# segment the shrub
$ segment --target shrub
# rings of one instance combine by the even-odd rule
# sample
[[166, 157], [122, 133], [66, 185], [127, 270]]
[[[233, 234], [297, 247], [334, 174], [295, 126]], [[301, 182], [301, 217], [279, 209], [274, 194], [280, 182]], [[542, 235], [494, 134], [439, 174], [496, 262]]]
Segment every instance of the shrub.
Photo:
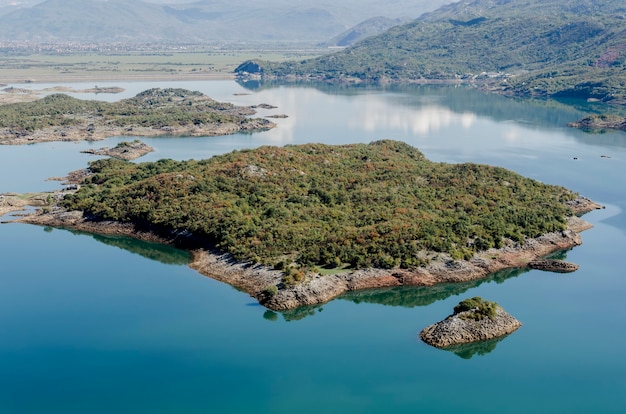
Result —
[[461, 301], [458, 305], [454, 307], [454, 314], [456, 315], [464, 312], [468, 312], [460, 316], [464, 319], [482, 320], [486, 317], [493, 320], [497, 315], [497, 310], [498, 304], [495, 302], [487, 301], [479, 297], [474, 297]]
[[269, 298], [274, 297], [277, 293], [278, 295], [278, 289], [276, 285], [269, 285], [262, 291], [263, 295], [264, 295]]

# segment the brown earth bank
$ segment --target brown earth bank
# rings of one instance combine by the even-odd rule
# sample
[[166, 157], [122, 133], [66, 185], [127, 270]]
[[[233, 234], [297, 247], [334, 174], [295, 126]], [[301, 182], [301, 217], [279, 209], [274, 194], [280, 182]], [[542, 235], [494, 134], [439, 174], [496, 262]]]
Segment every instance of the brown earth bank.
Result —
[[[569, 217], [567, 230], [545, 234], [533, 239], [527, 239], [522, 245], [509, 240], [505, 248], [488, 250], [475, 255], [469, 260], [454, 260], [446, 254], [433, 253], [431, 262], [426, 266], [410, 270], [397, 268], [392, 270], [371, 268], [326, 275], [311, 272], [307, 274], [304, 281], [292, 286], [284, 284], [282, 272], [260, 265], [235, 261], [230, 254], [217, 251], [208, 241], [197, 238], [185, 231], [164, 230], [144, 223], [124, 223], [100, 220], [85, 215], [79, 211], [67, 211], [52, 205], [20, 218], [18, 222], [47, 226], [75, 229], [94, 233], [124, 235], [144, 240], [165, 243], [189, 250], [193, 253], [193, 261], [190, 266], [202, 274], [231, 285], [248, 293], [266, 307], [275, 310], [286, 310], [308, 305], [325, 303], [346, 292], [364, 289], [410, 285], [432, 286], [441, 283], [461, 282], [479, 279], [501, 269], [529, 267], [530, 263], [556, 251], [568, 249], [582, 244], [580, 233], [592, 226], [577, 216]], [[577, 215], [602, 207], [586, 198], [580, 198], [570, 205]], [[54, 201], [60, 199], [63, 194], [53, 196]]]

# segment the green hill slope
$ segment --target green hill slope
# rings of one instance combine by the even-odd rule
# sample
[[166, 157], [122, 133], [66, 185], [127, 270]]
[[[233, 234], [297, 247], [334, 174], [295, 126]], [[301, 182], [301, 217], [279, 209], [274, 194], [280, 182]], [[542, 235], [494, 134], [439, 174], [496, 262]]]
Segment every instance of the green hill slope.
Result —
[[[337, 53], [310, 60], [277, 64], [266, 62], [257, 62], [264, 77], [294, 77], [339, 82], [400, 82], [454, 80], [487, 81], [507, 92], [519, 95], [568, 96], [591, 98], [617, 102], [624, 100], [626, 93], [626, 4], [618, 0], [583, 0], [574, 2], [563, 0], [477, 0], [445, 6], [411, 23], [393, 28], [383, 34], [365, 40], [354, 46]], [[238, 71], [249, 69], [248, 65]]]

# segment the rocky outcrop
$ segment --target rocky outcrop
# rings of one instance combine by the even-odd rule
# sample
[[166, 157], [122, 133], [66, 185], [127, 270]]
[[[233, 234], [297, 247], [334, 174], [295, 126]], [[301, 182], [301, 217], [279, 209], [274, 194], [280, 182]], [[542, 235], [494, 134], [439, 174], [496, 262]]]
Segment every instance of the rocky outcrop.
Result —
[[98, 149], [89, 149], [81, 151], [81, 153], [85, 153], [112, 157], [128, 161], [136, 159], [154, 150], [153, 148], [138, 140], [131, 142], [124, 141], [112, 148], [105, 147]]
[[[580, 196], [572, 200], [566, 201], [565, 203], [572, 211], [575, 215], [579, 216], [596, 209], [603, 209], [604, 207], [600, 205], [585, 197]], [[570, 220], [569, 224], [568, 222], [568, 227], [572, 228], [572, 225], [577, 225]], [[578, 230], [574, 228], [575, 231], [581, 231], [583, 230]], [[582, 220], [579, 221], [583, 222]]]
[[420, 334], [420, 338], [429, 345], [440, 348], [446, 348], [457, 345], [490, 340], [512, 333], [520, 327], [521, 323], [509, 314], [500, 306], [494, 303], [495, 307], [495, 315], [492, 317], [487, 316], [477, 317], [477, 309], [471, 309], [466, 311], [456, 312], [443, 320], [427, 327]]
[[0, 194], [0, 217], [10, 212], [19, 211], [23, 210], [28, 206], [33, 206], [40, 207], [48, 204], [48, 193], [38, 193], [22, 195], [11, 193], [6, 193], [4, 194]]
[[577, 264], [568, 262], [562, 260], [546, 259], [536, 260], [529, 262], [528, 266], [533, 269], [535, 269], [553, 272], [562, 273], [568, 273], [576, 271], [579, 267]]

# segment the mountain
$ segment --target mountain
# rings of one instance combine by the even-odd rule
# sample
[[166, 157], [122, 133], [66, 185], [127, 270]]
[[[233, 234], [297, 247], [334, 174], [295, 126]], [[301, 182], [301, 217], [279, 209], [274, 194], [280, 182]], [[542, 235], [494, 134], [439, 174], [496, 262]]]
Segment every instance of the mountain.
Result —
[[45, 1], [27, 0], [11, 2], [0, 0], [0, 41], [90, 42], [105, 43], [179, 42], [186, 43], [213, 41], [279, 41], [322, 42], [365, 20], [377, 16], [396, 18], [403, 16], [415, 18], [451, 0], [391, 0], [383, 4], [375, 0], [344, 0], [340, 2], [327, 0], [313, 2], [302, 0], [270, 0], [262, 2], [252, 2], [248, 0], [151, 0], [49, 0]]
[[356, 25], [334, 37], [329, 41], [324, 43], [324, 45], [329, 46], [343, 47], [352, 45], [368, 37], [380, 34], [393, 27], [407, 22], [411, 19], [396, 18], [395, 19], [380, 16], [367, 19], [367, 20]]
[[[372, 37], [342, 51], [315, 59], [277, 64], [266, 62], [256, 62], [256, 67], [266, 77], [294, 77], [329, 81], [374, 82], [401, 82], [455, 80], [478, 81], [482, 79], [508, 94], [591, 98], [617, 102], [626, 102], [626, 3], [620, 0], [474, 0], [446, 5], [408, 24], [395, 27], [380, 35]], [[241, 68], [255, 68], [249, 63]]]

